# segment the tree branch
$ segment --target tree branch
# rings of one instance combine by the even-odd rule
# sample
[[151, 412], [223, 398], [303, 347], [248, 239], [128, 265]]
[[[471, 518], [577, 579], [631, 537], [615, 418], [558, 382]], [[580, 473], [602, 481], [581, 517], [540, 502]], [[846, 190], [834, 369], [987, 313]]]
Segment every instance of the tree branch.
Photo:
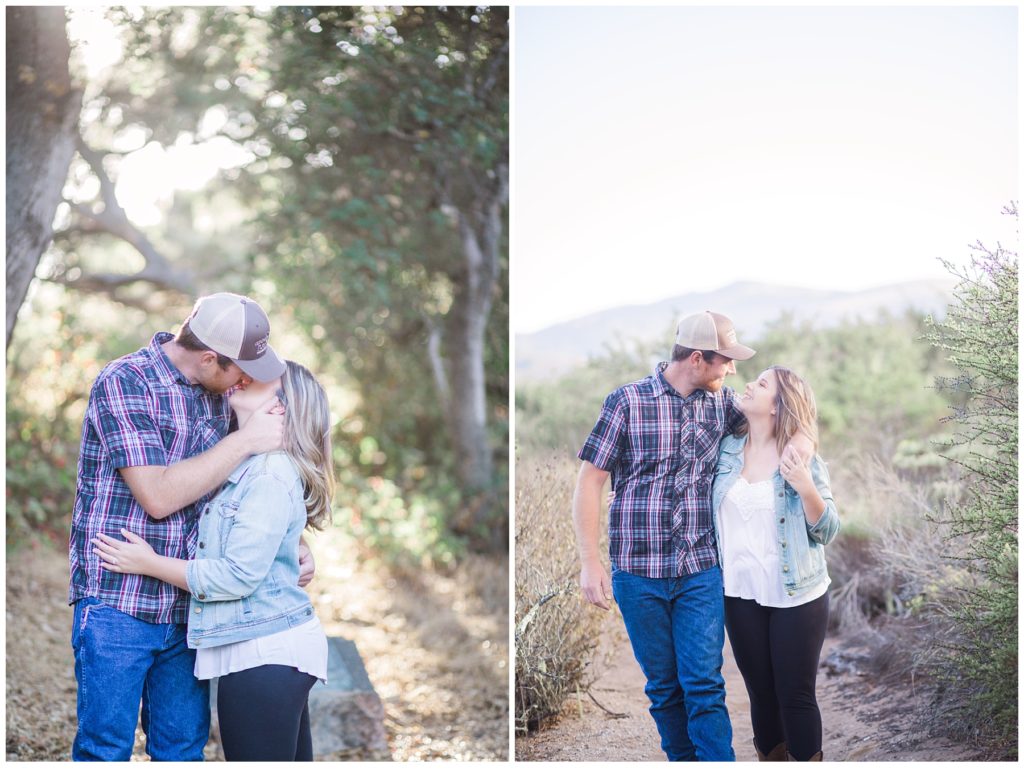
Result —
[[[121, 291], [138, 281], [148, 281], [136, 275], [97, 274], [93, 275], [84, 274], [74, 279], [68, 277], [70, 266], [41, 278], [45, 280], [80, 291], [100, 293], [104, 294], [114, 301], [123, 305], [140, 309], [148, 313], [156, 313], [163, 310], [164, 306], [161, 302], [154, 302], [154, 294], [137, 297]], [[163, 285], [159, 285], [161, 289], [166, 289]]]
[[145, 261], [144, 268], [133, 274], [115, 274], [111, 273], [85, 274], [75, 279], [68, 279], [66, 271], [50, 277], [55, 282], [82, 289], [113, 291], [120, 287], [139, 281], [145, 281], [167, 289], [174, 290], [190, 295], [194, 294], [194, 278], [191, 273], [177, 269], [128, 218], [116, 197], [114, 184], [104, 169], [103, 162], [105, 155], [88, 147], [80, 134], [77, 138], [77, 150], [98, 177], [103, 208], [99, 212], [93, 207], [72, 201], [67, 202], [73, 211], [87, 222], [68, 227], [59, 235], [68, 235], [74, 232], [93, 233], [106, 232], [127, 242], [135, 248]]

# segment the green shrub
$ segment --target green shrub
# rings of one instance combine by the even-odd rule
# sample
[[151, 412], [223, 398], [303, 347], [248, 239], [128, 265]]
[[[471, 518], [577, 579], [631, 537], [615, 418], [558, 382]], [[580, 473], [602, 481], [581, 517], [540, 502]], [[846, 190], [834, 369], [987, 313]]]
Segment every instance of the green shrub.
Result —
[[[969, 734], [1002, 748], [1008, 756], [1016, 757], [1018, 702], [1018, 348], [1018, 255], [1001, 247], [991, 251], [978, 242], [968, 268], [960, 273], [948, 262], [946, 267], [961, 280], [944, 322], [933, 323], [926, 339], [946, 356], [959, 375], [941, 380], [938, 386], [962, 398], [962, 403], [948, 419], [958, 429], [945, 450], [966, 472], [964, 497], [951, 503], [939, 522], [949, 530], [948, 551], [966, 570], [945, 610], [956, 634], [945, 645], [945, 656], [937, 674], [947, 682]], [[1016, 217], [1015, 205], [1006, 211]]]
[[367, 473], [359, 462], [369, 464], [368, 457], [378, 452], [372, 437], [363, 437], [350, 454], [346, 439], [334, 443], [335, 467], [338, 473], [334, 515], [335, 524], [352, 534], [367, 556], [376, 556], [393, 565], [433, 567], [451, 567], [465, 551], [465, 540], [453, 535], [447, 526], [460, 508], [460, 493], [454, 481], [439, 480], [436, 475], [427, 483], [427, 468], [413, 466], [407, 472], [408, 480], [396, 481], [383, 475]]
[[75, 433], [68, 432], [65, 426], [40, 419], [16, 406], [9, 394], [6, 422], [6, 512], [7, 540], [9, 544], [17, 544], [30, 537], [44, 537], [57, 544], [65, 539], [74, 502], [78, 451]]

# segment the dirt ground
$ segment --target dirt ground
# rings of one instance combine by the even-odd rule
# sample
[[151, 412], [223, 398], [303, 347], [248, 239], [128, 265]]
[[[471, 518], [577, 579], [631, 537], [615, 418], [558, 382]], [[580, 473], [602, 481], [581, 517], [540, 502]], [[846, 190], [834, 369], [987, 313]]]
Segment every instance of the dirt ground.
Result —
[[[831, 637], [825, 641], [816, 689], [823, 722], [823, 748], [825, 761], [952, 761], [974, 759], [969, 751], [946, 738], [931, 736], [915, 711], [930, 702], [930, 692], [901, 685], [873, 684], [856, 666], [863, 653]], [[515, 759], [526, 761], [665, 761], [657, 731], [648, 711], [649, 703], [644, 693], [645, 679], [633, 655], [619, 617], [609, 615], [590, 671], [596, 679], [589, 691], [568, 702], [561, 716], [538, 732], [515, 740]], [[755, 761], [746, 689], [727, 642], [723, 671], [726, 680], [727, 706], [733, 726], [733, 743], [737, 761]]]
[[[505, 558], [470, 556], [453, 572], [397, 571], [377, 563], [354, 560], [355, 548], [342, 537], [317, 535], [310, 539], [317, 562], [317, 576], [308, 589], [327, 634], [354, 640], [385, 708], [386, 752], [357, 752], [323, 759], [378, 760], [508, 760], [508, 564]], [[76, 690], [70, 641], [71, 610], [66, 603], [68, 576], [66, 551], [39, 545], [6, 555], [6, 760], [68, 760], [74, 733]], [[132, 759], [148, 760], [140, 733]], [[213, 740], [206, 748], [207, 759], [223, 759], [219, 748]]]

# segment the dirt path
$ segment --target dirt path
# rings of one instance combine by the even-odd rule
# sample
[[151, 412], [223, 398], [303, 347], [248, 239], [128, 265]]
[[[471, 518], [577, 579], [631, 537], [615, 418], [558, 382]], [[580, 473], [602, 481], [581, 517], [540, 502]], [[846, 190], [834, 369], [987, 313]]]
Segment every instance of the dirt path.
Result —
[[[658, 734], [648, 711], [649, 703], [643, 691], [645, 681], [617, 617], [609, 617], [592, 668], [597, 678], [587, 694], [568, 704], [558, 720], [532, 736], [515, 739], [516, 760], [587, 761], [664, 761]], [[824, 733], [823, 746], [827, 761], [926, 761], [971, 759], [969, 752], [946, 738], [931, 737], [915, 718], [913, 709], [929, 699], [929, 695], [900, 687], [872, 685], [853, 665], [859, 652], [845, 649], [839, 640], [830, 637], [825, 643], [818, 679], [818, 699], [822, 714]], [[752, 736], [746, 690], [727, 641], [723, 671], [726, 681], [727, 705], [733, 726], [734, 747], [738, 761], [757, 761], [750, 740]]]

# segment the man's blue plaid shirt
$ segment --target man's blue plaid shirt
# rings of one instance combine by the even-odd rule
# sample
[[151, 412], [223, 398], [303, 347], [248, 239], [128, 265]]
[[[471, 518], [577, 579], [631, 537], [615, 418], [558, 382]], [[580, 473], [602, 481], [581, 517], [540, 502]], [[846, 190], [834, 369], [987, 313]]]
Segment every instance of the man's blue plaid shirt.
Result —
[[70, 570], [69, 603], [92, 596], [134, 617], [150, 623], [187, 623], [188, 594], [172, 585], [147, 576], [112, 572], [100, 568], [100, 559], [93, 553], [91, 539], [101, 532], [122, 541], [121, 527], [146, 539], [158, 554], [188, 560], [195, 556], [199, 512], [215, 492], [207, 493], [196, 502], [160, 520], [151, 518], [137, 502], [118, 470], [123, 467], [155, 465], [168, 466], [211, 449], [227, 432], [231, 412], [226, 399], [189, 382], [164, 353], [161, 345], [174, 338], [168, 333], [157, 333], [147, 347], [109, 363], [100, 373], [92, 388], [83, 424], [77, 486], [69, 544]]
[[615, 497], [609, 512], [610, 555], [613, 567], [626, 572], [652, 578], [682, 577], [717, 565], [711, 494], [720, 440], [732, 431], [742, 416], [735, 404], [735, 391], [728, 386], [715, 393], [697, 389], [684, 399], [664, 378], [663, 372], [668, 363], [660, 363], [653, 375], [619, 388], [606, 398], [599, 419], [577, 456], [610, 473]]

